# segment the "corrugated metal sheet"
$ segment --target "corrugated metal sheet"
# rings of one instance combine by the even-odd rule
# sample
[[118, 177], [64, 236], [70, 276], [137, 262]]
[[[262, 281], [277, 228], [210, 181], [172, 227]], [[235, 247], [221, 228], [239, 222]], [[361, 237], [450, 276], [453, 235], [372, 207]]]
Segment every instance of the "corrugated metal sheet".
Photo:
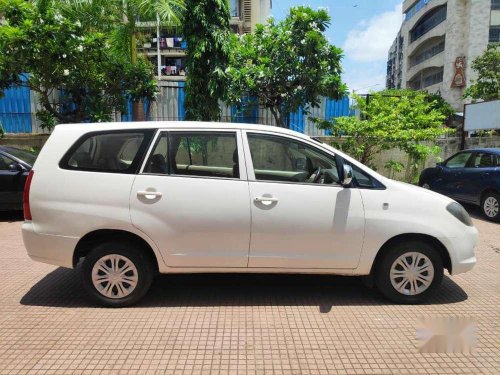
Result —
[[13, 133], [32, 133], [32, 124], [30, 100], [30, 90], [25, 87], [13, 87], [4, 91], [4, 97], [0, 99], [0, 122], [6, 132]]
[[[36, 118], [35, 113], [39, 109], [38, 96], [34, 93], [30, 94], [27, 88], [8, 89], [4, 99], [0, 100], [0, 118], [8, 132], [43, 132]], [[150, 106], [148, 119], [153, 121], [180, 120], [185, 120], [185, 81], [160, 81], [157, 99]], [[337, 117], [349, 115], [349, 98], [346, 97], [338, 101], [322, 97], [318, 108], [310, 108], [308, 115], [301, 107], [297, 112], [290, 114], [290, 129], [313, 136], [321, 136], [326, 134], [324, 130], [319, 130], [310, 118], [322, 118], [330, 120]], [[248, 104], [243, 109], [221, 103], [221, 121], [228, 122], [251, 123], [276, 126], [276, 122], [269, 109], [250, 105], [251, 100], [247, 98], [243, 102]], [[113, 116], [116, 121], [132, 121], [132, 101], [127, 102], [128, 112], [124, 114], [117, 113]], [[52, 100], [57, 101], [57, 93], [54, 92]], [[145, 112], [149, 104], [144, 103]]]

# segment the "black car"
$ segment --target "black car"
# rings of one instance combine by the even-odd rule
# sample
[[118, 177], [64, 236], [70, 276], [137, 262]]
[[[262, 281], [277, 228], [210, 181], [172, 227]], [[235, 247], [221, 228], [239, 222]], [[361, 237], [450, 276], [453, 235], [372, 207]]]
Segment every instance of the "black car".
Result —
[[0, 211], [21, 210], [23, 201], [23, 191], [26, 178], [34, 163], [37, 155], [35, 153], [17, 148], [4, 146], [0, 146]]
[[443, 162], [438, 164], [434, 167], [425, 169], [420, 176], [419, 185], [455, 199], [455, 200], [473, 204], [480, 206], [484, 214], [489, 220], [500, 221], [500, 148], [485, 148], [483, 149], [472, 149], [459, 152], [455, 154]]

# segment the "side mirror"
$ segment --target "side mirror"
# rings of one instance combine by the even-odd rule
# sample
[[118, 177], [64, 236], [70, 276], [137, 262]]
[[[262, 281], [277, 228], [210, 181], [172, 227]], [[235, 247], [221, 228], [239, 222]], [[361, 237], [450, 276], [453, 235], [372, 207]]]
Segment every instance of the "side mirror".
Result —
[[435, 164], [437, 165], [435, 166], [439, 167], [442, 167], [443, 166], [443, 162], [439, 162]]
[[350, 185], [352, 181], [353, 177], [353, 170], [351, 166], [346, 164], [344, 164], [343, 167], [343, 175], [342, 186], [346, 187]]
[[12, 163], [8, 166], [8, 170], [14, 172], [23, 172], [24, 170], [23, 166], [17, 163]]

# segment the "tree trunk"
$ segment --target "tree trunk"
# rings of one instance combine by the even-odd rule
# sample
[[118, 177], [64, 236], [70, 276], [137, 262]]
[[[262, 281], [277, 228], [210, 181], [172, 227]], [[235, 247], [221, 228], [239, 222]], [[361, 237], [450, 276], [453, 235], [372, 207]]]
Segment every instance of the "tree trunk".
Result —
[[284, 121], [284, 117], [280, 110], [273, 107], [271, 107], [270, 110], [275, 120], [276, 124], [276, 126], [283, 128], [287, 127]]

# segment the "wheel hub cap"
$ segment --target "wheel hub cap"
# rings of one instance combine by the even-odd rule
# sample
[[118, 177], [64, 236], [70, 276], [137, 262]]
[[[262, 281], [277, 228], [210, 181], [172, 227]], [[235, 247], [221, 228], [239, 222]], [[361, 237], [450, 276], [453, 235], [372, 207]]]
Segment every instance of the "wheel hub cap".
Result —
[[391, 268], [390, 275], [391, 285], [400, 293], [406, 295], [416, 295], [421, 293], [428, 289], [432, 282], [434, 277], [434, 270], [431, 260], [425, 255], [418, 252], [407, 252], [395, 260]]
[[499, 204], [498, 200], [493, 197], [488, 197], [484, 202], [484, 211], [488, 217], [494, 217], [498, 214], [499, 210]]
[[92, 272], [92, 281], [94, 286], [99, 293], [106, 297], [115, 299], [127, 297], [129, 295], [135, 290], [138, 282], [138, 272], [136, 267], [130, 259], [121, 255], [115, 254], [110, 254], [99, 259], [94, 265]]

